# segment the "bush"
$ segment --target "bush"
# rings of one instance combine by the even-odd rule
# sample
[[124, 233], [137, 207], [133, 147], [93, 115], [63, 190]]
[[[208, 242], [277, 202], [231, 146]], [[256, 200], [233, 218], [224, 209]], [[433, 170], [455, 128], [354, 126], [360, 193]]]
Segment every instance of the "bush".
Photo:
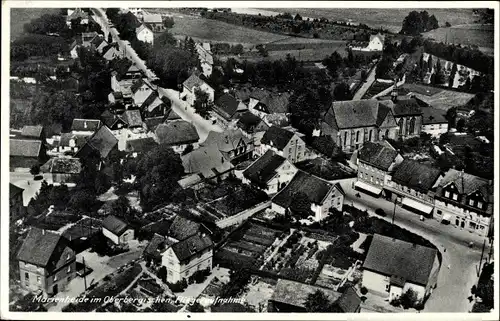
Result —
[[363, 286], [362, 286], [360, 290], [361, 294], [366, 295], [368, 292], [367, 288]]
[[168, 287], [170, 288], [172, 292], [176, 293], [181, 292], [186, 288], [187, 288], [188, 284], [186, 280], [184, 279], [176, 283], [171, 283], [167, 282]]
[[39, 165], [35, 165], [31, 167], [30, 172], [33, 175], [38, 175], [40, 172], [40, 167]]

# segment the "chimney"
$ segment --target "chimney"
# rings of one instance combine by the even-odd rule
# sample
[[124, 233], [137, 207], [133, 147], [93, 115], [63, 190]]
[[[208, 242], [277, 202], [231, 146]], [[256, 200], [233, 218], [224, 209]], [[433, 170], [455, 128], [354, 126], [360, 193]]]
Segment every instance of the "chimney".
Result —
[[394, 102], [396, 102], [398, 98], [398, 94], [397, 79], [395, 79], [393, 89], [391, 93], [391, 100]]
[[87, 123], [88, 122], [84, 121], [84, 128], [87, 129]]
[[45, 235], [45, 229], [42, 229], [42, 235]]

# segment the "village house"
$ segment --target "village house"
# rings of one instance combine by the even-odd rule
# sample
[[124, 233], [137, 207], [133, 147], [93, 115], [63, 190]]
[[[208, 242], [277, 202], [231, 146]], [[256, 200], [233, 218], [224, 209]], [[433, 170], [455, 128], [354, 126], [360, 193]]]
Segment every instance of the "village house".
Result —
[[195, 127], [190, 123], [186, 121], [182, 120], [177, 120], [162, 124], [158, 125], [155, 131], [156, 136], [159, 144], [170, 147], [177, 153], [183, 153], [188, 145], [192, 145], [194, 149], [198, 148], [199, 136]]
[[142, 72], [135, 64], [128, 60], [126, 61], [122, 60], [111, 74], [111, 89], [115, 92], [122, 92], [124, 99], [131, 98], [132, 96], [131, 88], [133, 84], [137, 79], [142, 78]]
[[398, 134], [398, 126], [394, 118], [391, 108], [387, 106], [382, 102], [372, 99], [370, 100], [348, 101], [337, 101], [332, 103], [332, 105], [324, 115], [320, 131], [322, 135], [330, 135], [339, 147], [345, 152], [350, 153], [362, 147], [366, 141], [375, 142], [387, 138], [396, 139]]
[[279, 155], [288, 159], [293, 163], [302, 161], [308, 157], [304, 140], [302, 139], [303, 135], [288, 128], [280, 128], [276, 126], [272, 126], [266, 131], [261, 140], [259, 148], [255, 150], [255, 155], [260, 156], [270, 149]]
[[143, 42], [153, 44], [154, 39], [154, 35], [153, 31], [143, 24], [140, 25], [140, 26], [136, 28], [135, 33], [136, 31], [136, 36], [138, 40]]
[[199, 58], [202, 70], [202, 72], [206, 77], [210, 77], [212, 73], [214, 61], [213, 60], [213, 55], [211, 51], [211, 48], [210, 43], [197, 43], [196, 46], [196, 50], [198, 54], [198, 58]]
[[434, 208], [434, 194], [438, 185], [443, 177], [439, 169], [418, 162], [413, 160], [405, 159], [402, 163], [397, 166], [390, 180], [388, 178], [384, 186], [386, 197], [392, 201], [401, 203], [402, 207], [421, 215], [431, 216]]
[[358, 166], [358, 172], [357, 181], [354, 186], [356, 190], [361, 190], [369, 194], [377, 197], [381, 194], [386, 183], [390, 178], [396, 166], [403, 162], [403, 158], [400, 153], [389, 145], [367, 142], [363, 146], [357, 153], [356, 165]]
[[329, 210], [333, 208], [338, 211], [342, 211], [345, 193], [339, 183], [333, 184], [303, 171], [299, 170], [292, 179], [277, 195], [273, 197], [272, 202], [271, 209], [276, 212], [283, 215], [290, 211], [295, 211], [291, 206], [295, 197], [300, 194], [305, 195], [311, 205], [311, 210], [315, 221], [321, 221], [329, 215]]
[[307, 312], [306, 305], [309, 296], [319, 291], [323, 292], [327, 299], [332, 305], [333, 312], [342, 313], [360, 313], [361, 298], [352, 287], [348, 287], [343, 293], [317, 286], [279, 278], [271, 298], [268, 301], [268, 307], [267, 312], [279, 312], [283, 313], [296, 312]]
[[94, 37], [91, 42], [91, 48], [101, 54], [103, 53], [103, 49], [109, 44], [107, 42], [102, 35], [97, 35], [99, 36]]
[[126, 244], [130, 241], [134, 239], [134, 230], [128, 226], [125, 222], [113, 215], [109, 215], [102, 221], [102, 234], [115, 244], [118, 245]]
[[47, 159], [46, 148], [43, 142], [39, 140], [23, 139], [11, 138], [10, 141], [9, 167], [11, 172], [27, 172], [34, 166], [43, 164]]
[[118, 139], [114, 136], [111, 130], [106, 126], [101, 126], [98, 131], [91, 136], [77, 152], [74, 156], [81, 159], [88, 159], [93, 157], [93, 155], [99, 155], [101, 162], [98, 166], [98, 168], [101, 168], [102, 162], [105, 161], [112, 152], [117, 150], [118, 143]]
[[253, 140], [247, 137], [238, 129], [234, 129], [221, 132], [210, 131], [205, 141], [200, 145], [203, 146], [217, 148], [227, 160], [234, 164], [236, 164], [252, 158], [254, 148], [253, 144]]
[[247, 184], [251, 183], [268, 194], [269, 195], [278, 193], [281, 190], [289, 183], [297, 172], [297, 168], [287, 159], [277, 154], [271, 150], [268, 150], [267, 152], [256, 160], [246, 169], [242, 172], [242, 182]]
[[219, 97], [216, 101], [213, 108], [213, 114], [224, 127], [227, 127], [233, 123], [237, 122], [238, 117], [243, 113], [248, 110], [247, 106], [242, 102], [238, 100], [233, 96], [226, 93]]
[[[124, 109], [125, 107], [125, 105], [123, 95], [121, 92], [110, 92], [108, 95], [108, 101], [114, 110], [115, 109]], [[132, 102], [132, 100], [130, 100], [129, 103], [130, 105]]]
[[158, 143], [151, 137], [148, 137], [144, 138], [140, 138], [129, 140], [127, 140], [126, 144], [126, 148], [125, 150], [129, 153], [130, 157], [135, 158], [139, 155], [144, 153], [152, 149], [158, 145]]
[[116, 114], [112, 112], [108, 109], [106, 109], [100, 116], [103, 123], [106, 126], [112, 131], [121, 129], [126, 127], [127, 126], [127, 122], [125, 119], [124, 114]]
[[156, 32], [163, 31], [165, 27], [164, 26], [163, 20], [161, 15], [159, 14], [143, 14], [142, 18], [144, 23], [148, 28], [154, 32]]
[[246, 111], [238, 116], [237, 127], [241, 129], [248, 137], [252, 137], [258, 133], [263, 133], [269, 129], [269, 127], [264, 120], [249, 111]]
[[80, 23], [81, 25], [85, 25], [89, 24], [89, 13], [81, 9], [82, 8], [70, 9], [68, 7], [67, 11], [66, 24], [71, 30], [72, 22], [72, 20], [75, 20], [80, 19]]
[[69, 241], [64, 237], [57, 233], [36, 228], [31, 228], [17, 255], [17, 259], [19, 263], [20, 283], [21, 287], [31, 292], [43, 294], [45, 296], [53, 296], [60, 292], [65, 290], [69, 282], [76, 277], [76, 255], [69, 245]]
[[82, 119], [74, 118], [72, 124], [71, 129], [71, 133], [74, 135], [85, 136], [89, 136], [95, 133], [101, 126], [102, 125], [100, 120], [96, 119]]
[[248, 110], [264, 120], [268, 115], [277, 114], [287, 116], [288, 114], [288, 105], [289, 99], [291, 95], [287, 92], [283, 93], [278, 93], [260, 89], [256, 89], [250, 92], [248, 103]]
[[210, 238], [204, 234], [196, 234], [190, 237], [173, 244], [165, 251], [162, 257], [162, 265], [167, 268], [167, 282], [176, 283], [184, 279], [187, 279], [197, 271], [208, 269], [208, 270], [212, 271], [213, 244]]
[[186, 188], [190, 187], [196, 189], [200, 188], [204, 182], [216, 183], [227, 178], [234, 168], [234, 166], [228, 161], [225, 158], [219, 150], [211, 147], [201, 147], [181, 156], [181, 158], [186, 175], [181, 180], [177, 181], [182, 188]]
[[112, 43], [110, 44], [109, 44], [103, 48], [102, 53], [103, 58], [107, 60], [107, 61], [111, 61], [117, 58], [119, 58], [123, 57], [123, 55], [119, 48], [119, 45], [116, 43]]
[[19, 138], [28, 139], [39, 140], [43, 142], [45, 141], [46, 137], [45, 132], [43, 126], [37, 125], [32, 126], [28, 125], [22, 127], [21, 131], [20, 136]]
[[157, 91], [152, 91], [146, 99], [142, 104], [138, 106], [139, 109], [143, 118], [148, 118], [160, 116], [164, 116], [170, 109], [171, 103], [168, 98], [164, 96], [160, 98]]
[[411, 243], [390, 237], [374, 234], [373, 238], [363, 265], [363, 270], [362, 285], [367, 288], [370, 292], [389, 299], [391, 301], [399, 297], [410, 289], [415, 292], [419, 301], [424, 301], [432, 292], [436, 285], [440, 267], [440, 263], [435, 249]]
[[9, 214], [10, 222], [16, 221], [24, 216], [25, 212], [24, 202], [23, 195], [24, 189], [21, 188], [9, 182]]
[[204, 81], [194, 73], [183, 83], [183, 90], [181, 94], [181, 98], [187, 102], [191, 106], [193, 106], [196, 99], [195, 92], [197, 90], [201, 90], [208, 94], [208, 100], [213, 103], [214, 99], [214, 89], [211, 87]]
[[375, 35], [371, 35], [368, 43], [364, 42], [362, 42], [358, 44], [351, 45], [351, 49], [355, 51], [382, 51], [384, 47], [385, 37], [385, 36], [379, 33]]
[[136, 106], [141, 106], [152, 93], [156, 91], [157, 87], [149, 82], [150, 81], [145, 78], [139, 78], [139, 79], [135, 81], [131, 87], [131, 88], [133, 103]]
[[75, 153], [84, 145], [86, 141], [89, 136], [85, 135], [75, 135], [71, 133], [62, 133], [60, 137], [58, 146], [57, 147], [57, 152], [63, 153], [70, 152]]
[[82, 45], [82, 43], [81, 38], [76, 38], [71, 44], [69, 48], [70, 56], [73, 59], [77, 59], [79, 56], [79, 49]]
[[140, 129], [144, 127], [144, 124], [141, 115], [140, 110], [135, 109], [130, 111], [130, 109], [125, 111], [122, 115], [122, 116], [126, 123], [128, 128], [131, 129]]
[[483, 236], [487, 236], [492, 232], [493, 226], [493, 184], [491, 180], [487, 180], [455, 169], [450, 169], [445, 175], [439, 184], [435, 196], [435, 218], [443, 222], [451, 223], [465, 231], [476, 233]]
[[84, 32], [81, 34], [81, 38], [82, 46], [86, 48], [92, 48], [92, 43], [94, 39], [100, 37], [100, 36], [97, 32], [93, 31], [95, 32]]
[[425, 107], [421, 108], [422, 112], [422, 125], [421, 132], [429, 134], [434, 138], [439, 138], [443, 134], [448, 133], [448, 121], [446, 118], [446, 112], [442, 110], [431, 107]]
[[40, 171], [44, 173], [48, 173], [52, 175], [51, 176], [52, 184], [56, 185], [63, 184], [75, 184], [77, 180], [82, 169], [82, 166], [78, 158], [64, 157], [54, 157], [41, 166]]

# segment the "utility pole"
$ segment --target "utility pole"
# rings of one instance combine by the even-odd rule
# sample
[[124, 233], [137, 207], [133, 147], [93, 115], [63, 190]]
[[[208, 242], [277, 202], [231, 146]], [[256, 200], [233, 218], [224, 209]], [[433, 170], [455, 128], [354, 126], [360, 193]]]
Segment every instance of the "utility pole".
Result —
[[394, 206], [392, 220], [392, 225], [394, 225], [394, 221], [396, 208], [397, 200], [397, 195], [394, 201]]
[[83, 270], [84, 282], [84, 286], [86, 292], [87, 289], [86, 274], [86, 270], [85, 259], [83, 256]]
[[480, 276], [482, 264], [483, 257], [485, 248], [485, 244], [486, 240], [485, 241], [484, 239], [482, 248], [481, 257], [479, 263], [479, 268], [477, 274], [478, 278]]

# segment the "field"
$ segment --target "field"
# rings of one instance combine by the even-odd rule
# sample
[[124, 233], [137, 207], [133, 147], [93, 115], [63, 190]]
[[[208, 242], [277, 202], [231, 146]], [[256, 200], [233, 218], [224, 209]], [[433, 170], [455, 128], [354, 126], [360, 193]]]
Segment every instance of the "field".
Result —
[[60, 9], [56, 8], [11, 8], [11, 22], [10, 26], [11, 30], [11, 41], [16, 39], [25, 33], [23, 28], [24, 24], [29, 22], [33, 19], [37, 18], [45, 14], [53, 14], [59, 12]]
[[224, 22], [186, 15], [174, 14], [174, 20], [175, 22], [173, 28], [169, 30], [174, 36], [191, 37], [196, 41], [222, 42], [236, 44], [240, 43], [246, 45], [252, 45], [271, 42], [287, 38], [286, 36], [260, 31], [224, 23]]
[[472, 24], [470, 25], [459, 25], [448, 28], [439, 28], [423, 34], [425, 36], [434, 39], [439, 42], [445, 42], [466, 45], [477, 45], [480, 49], [482, 51], [488, 54], [493, 53], [494, 37], [493, 25], [482, 25]]

